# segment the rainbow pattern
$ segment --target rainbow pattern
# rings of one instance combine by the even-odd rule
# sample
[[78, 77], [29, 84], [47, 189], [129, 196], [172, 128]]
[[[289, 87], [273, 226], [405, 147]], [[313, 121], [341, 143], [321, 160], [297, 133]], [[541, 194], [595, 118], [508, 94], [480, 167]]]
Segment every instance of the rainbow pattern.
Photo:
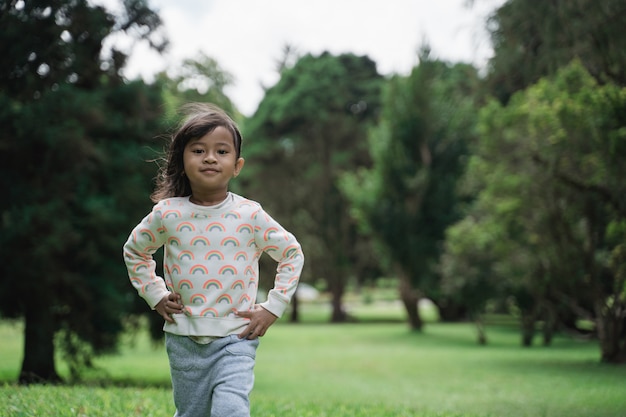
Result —
[[225, 230], [225, 228], [221, 223], [217, 222], [211, 222], [205, 229], [205, 231], [210, 232], [224, 232]]
[[156, 238], [152, 231], [148, 229], [141, 229], [139, 233], [141, 236], [145, 238], [151, 242], [156, 242]]
[[206, 260], [217, 260], [221, 261], [224, 260], [224, 256], [221, 251], [216, 250], [212, 250], [207, 253], [204, 258]]
[[196, 259], [194, 257], [194, 253], [188, 250], [184, 250], [179, 253], [178, 258], [179, 261], [192, 260]]
[[255, 231], [254, 230], [253, 226], [247, 223], [242, 223], [244, 224], [240, 224], [236, 229], [236, 232], [241, 233], [247, 233], [251, 234]]
[[148, 245], [146, 246], [145, 247], [145, 251], [148, 253], [152, 253], [156, 252], [159, 248], [159, 246], [154, 246]]
[[214, 288], [212, 289], [222, 290], [223, 288], [223, 286], [221, 282], [215, 279], [211, 279], [204, 282], [203, 286], [204, 289], [209, 289]]
[[242, 280], [236, 280], [231, 286], [230, 288], [235, 290], [237, 289], [241, 289], [242, 291], [245, 287], [245, 282]]
[[255, 278], [253, 278], [249, 280], [248, 284], [248, 288], [255, 288], [257, 284], [256, 285], [256, 281]]
[[269, 241], [271, 239], [273, 235], [279, 232], [279, 230], [275, 227], [271, 227], [267, 229], [266, 229], [264, 233], [263, 237], [265, 241]]
[[290, 257], [296, 258], [301, 257], [299, 247], [296, 245], [290, 245], [284, 250], [283, 254], [283, 258], [292, 258]]
[[192, 213], [191, 216], [192, 218], [201, 219], [207, 219], [209, 216], [207, 214], [201, 213]]
[[251, 266], [247, 266], [244, 271], [244, 276], [251, 276], [255, 277], [256, 275], [256, 273], [253, 267]]
[[237, 275], [237, 271], [235, 267], [231, 265], [225, 265], [221, 267], [219, 271], [218, 270], [219, 275], [224, 275], [228, 274], [233, 275]]
[[190, 232], [195, 231], [195, 227], [192, 223], [188, 222], [182, 222], [177, 225], [176, 230], [178, 232], [186, 232], [184, 231]]
[[232, 237], [227, 237], [223, 239], [220, 243], [223, 246], [227, 246], [232, 245], [230, 246], [236, 247], [240, 245], [239, 241], [234, 237], [230, 236]]
[[244, 294], [240, 297], [239, 302], [239, 304], [245, 304], [250, 303], [251, 298], [250, 297], [249, 295], [245, 294]]
[[174, 274], [174, 273], [181, 274], [181, 269], [179, 265], [175, 264], [171, 266], [171, 273]]
[[254, 238], [250, 239], [246, 245], [248, 247], [252, 247], [256, 246], [256, 243]]
[[248, 256], [246, 252], [242, 251], [241, 251], [237, 253], [234, 258], [237, 261], [246, 261], [248, 260]]
[[236, 212], [228, 212], [224, 214], [223, 213], [222, 218], [229, 219], [227, 218], [239, 219], [241, 218], [240, 214]]
[[164, 226], [160, 226], [162, 227], [159, 227], [155, 230], [160, 234], [162, 234], [167, 233], [167, 228]]
[[200, 245], [209, 246], [210, 244], [209, 239], [204, 236], [197, 236], [193, 238], [192, 238], [190, 242], [191, 245], [193, 246]]
[[218, 317], [218, 313], [216, 309], [210, 307], [201, 311], [200, 315], [204, 317]]
[[227, 294], [224, 294], [217, 298], [217, 303], [220, 304], [222, 303], [233, 304], [233, 301], [231, 296]]
[[182, 216], [181, 212], [179, 210], [175, 210], [169, 209], [171, 210], [166, 210], [162, 215], [163, 218], [173, 218], [171, 219], [177, 218], [181, 218]]
[[299, 277], [297, 276], [295, 276], [293, 277], [288, 280], [288, 284], [290, 285], [298, 281]]
[[197, 294], [193, 294], [190, 298], [192, 304], [206, 304], [207, 300], [206, 296], [202, 294], [198, 293]]
[[181, 244], [181, 242], [179, 238], [175, 237], [171, 236], [173, 237], [169, 237], [167, 241], [167, 244], [173, 246], [180, 246]]
[[130, 280], [133, 286], [137, 288], [141, 286], [142, 286], [142, 280], [136, 277], [131, 277]]
[[200, 264], [196, 264], [190, 268], [189, 274], [194, 275], [192, 274], [196, 274], [196, 273], [205, 275], [208, 274], [208, 270], [205, 266]]
[[138, 273], [139, 273], [144, 270], [149, 270], [150, 263], [148, 262], [140, 262], [133, 267], [133, 272]]
[[190, 280], [184, 279], [179, 282], [178, 287], [179, 290], [184, 290], [193, 289], [193, 284]]
[[273, 245], [269, 245], [265, 247], [264, 246], [264, 251], [267, 252], [275, 252], [279, 250], [278, 246]]
[[141, 292], [142, 294], [146, 294], [146, 290], [151, 286], [151, 283], [147, 283], [147, 284], [141, 286]]
[[294, 265], [289, 263], [286, 263], [282, 265], [281, 270], [282, 272], [283, 270], [286, 272], [293, 272], [295, 271], [295, 267]]

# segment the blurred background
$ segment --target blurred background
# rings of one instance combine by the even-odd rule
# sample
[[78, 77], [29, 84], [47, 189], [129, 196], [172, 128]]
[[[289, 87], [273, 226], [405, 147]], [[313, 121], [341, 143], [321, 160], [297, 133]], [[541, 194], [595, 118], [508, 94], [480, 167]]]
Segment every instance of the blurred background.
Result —
[[[335, 323], [359, 321], [358, 308], [384, 321], [390, 308], [410, 331], [423, 332], [429, 320], [476, 323], [476, 343], [489, 343], [484, 325], [499, 318], [517, 323], [522, 345], [530, 346], [536, 338], [548, 346], [557, 331], [598, 339], [598, 361], [612, 364], [626, 362], [626, 2], [616, 0], [383, 2], [377, 1], [176, 1], [1, 0], [0, 5], [0, 215], [0, 319], [23, 322], [24, 347], [20, 382], [60, 380], [53, 358], [61, 354], [76, 378], [97, 354], [114, 351], [123, 332], [148, 322], [155, 339], [162, 336], [160, 319], [137, 296], [128, 281], [120, 250], [131, 229], [152, 207], [149, 199], [160, 155], [177, 120], [176, 109], [188, 101], [214, 102], [229, 112], [243, 128], [245, 167], [231, 189], [256, 201], [299, 238], [307, 257], [301, 288], [285, 321], [299, 322], [308, 305], [323, 305], [321, 320]], [[262, 259], [263, 287], [270, 289], [275, 264]]]

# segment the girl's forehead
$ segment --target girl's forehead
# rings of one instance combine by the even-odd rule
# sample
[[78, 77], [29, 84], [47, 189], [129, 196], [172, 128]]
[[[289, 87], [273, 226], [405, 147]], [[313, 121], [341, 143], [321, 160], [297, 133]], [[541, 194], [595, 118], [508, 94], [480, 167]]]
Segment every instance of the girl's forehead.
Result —
[[217, 126], [216, 128], [202, 136], [192, 138], [188, 141], [187, 145], [197, 144], [214, 145], [225, 145], [234, 146], [234, 140], [233, 136], [230, 131], [226, 128], [221, 126]]

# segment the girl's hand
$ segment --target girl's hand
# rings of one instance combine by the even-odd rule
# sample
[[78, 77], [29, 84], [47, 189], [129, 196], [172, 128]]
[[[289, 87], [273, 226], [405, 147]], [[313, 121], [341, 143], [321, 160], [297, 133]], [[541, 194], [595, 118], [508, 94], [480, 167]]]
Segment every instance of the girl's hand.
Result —
[[251, 319], [249, 323], [242, 333], [239, 334], [239, 338], [255, 339], [264, 335], [269, 327], [279, 318], [259, 305], [255, 305], [254, 309], [247, 311], [237, 311], [236, 314], [240, 317]]
[[167, 322], [172, 323], [176, 323], [171, 314], [179, 314], [183, 313], [183, 309], [184, 307], [181, 302], [181, 298], [180, 294], [176, 293], [168, 293], [155, 307], [155, 309], [159, 315], [161, 315]]

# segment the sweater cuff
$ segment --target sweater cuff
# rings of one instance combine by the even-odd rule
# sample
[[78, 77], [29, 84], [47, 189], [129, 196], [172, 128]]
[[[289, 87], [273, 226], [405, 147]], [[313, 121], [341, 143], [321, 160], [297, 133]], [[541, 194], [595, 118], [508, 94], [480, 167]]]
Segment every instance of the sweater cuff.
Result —
[[262, 307], [279, 318], [281, 317], [287, 308], [288, 303], [281, 299], [276, 297], [272, 297], [273, 294], [269, 293], [268, 300], [264, 302], [259, 304]]
[[157, 291], [152, 291], [148, 293], [144, 294], [143, 298], [148, 304], [151, 308], [153, 310], [154, 310], [156, 306], [163, 298], [171, 293], [170, 291], [166, 290], [163, 291], [161, 290]]

